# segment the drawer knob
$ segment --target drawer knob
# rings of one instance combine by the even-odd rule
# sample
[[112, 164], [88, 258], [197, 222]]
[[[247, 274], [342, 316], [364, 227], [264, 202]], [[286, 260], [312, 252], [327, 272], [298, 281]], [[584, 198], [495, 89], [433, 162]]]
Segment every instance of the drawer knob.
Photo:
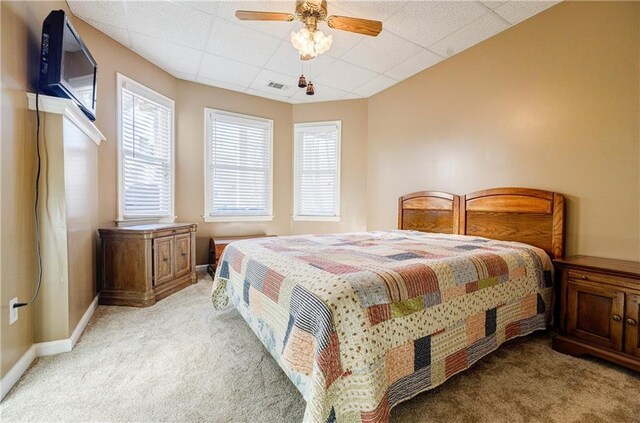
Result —
[[582, 278], [583, 280], [587, 280], [590, 278], [586, 275], [582, 275], [581, 279]]
[[634, 326], [638, 323], [633, 319], [629, 318], [628, 320], [627, 318], [627, 324], [631, 326]]
[[168, 258], [166, 257], [165, 257], [161, 260], [164, 262], [168, 262]]
[[618, 321], [617, 322], [622, 320], [621, 316], [616, 314], [617, 315], [613, 315], [613, 317], [612, 317], [614, 321]]

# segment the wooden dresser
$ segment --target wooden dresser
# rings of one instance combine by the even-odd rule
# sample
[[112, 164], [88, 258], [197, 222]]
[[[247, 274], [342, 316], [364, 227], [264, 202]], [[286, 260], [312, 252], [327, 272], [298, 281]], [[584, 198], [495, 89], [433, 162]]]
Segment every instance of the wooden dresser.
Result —
[[553, 348], [558, 351], [575, 356], [586, 354], [596, 356], [636, 370], [640, 372], [640, 262], [626, 261], [583, 256], [567, 258], [553, 261], [561, 273], [561, 305], [560, 334], [553, 338]]
[[155, 224], [101, 229], [99, 233], [103, 243], [102, 250], [102, 260], [103, 266], [99, 304], [145, 307], [152, 305], [157, 301], [197, 281], [195, 261], [195, 244], [196, 224]]

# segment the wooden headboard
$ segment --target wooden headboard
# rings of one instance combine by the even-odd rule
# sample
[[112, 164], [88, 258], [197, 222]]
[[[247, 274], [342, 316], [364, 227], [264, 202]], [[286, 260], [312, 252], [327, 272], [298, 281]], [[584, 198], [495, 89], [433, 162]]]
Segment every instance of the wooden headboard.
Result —
[[[562, 258], [564, 254], [564, 198], [561, 194], [548, 191], [524, 188], [497, 188], [474, 192], [463, 197], [437, 192], [419, 192], [400, 197], [398, 224], [399, 229], [409, 229], [427, 232], [455, 233], [501, 240], [522, 242], [543, 249], [553, 258]], [[457, 224], [448, 220], [455, 215], [459, 216]]]
[[460, 197], [456, 195], [442, 192], [432, 191], [421, 191], [412, 193], [399, 198], [398, 211], [398, 228], [425, 232], [448, 233], [457, 234], [459, 229]]

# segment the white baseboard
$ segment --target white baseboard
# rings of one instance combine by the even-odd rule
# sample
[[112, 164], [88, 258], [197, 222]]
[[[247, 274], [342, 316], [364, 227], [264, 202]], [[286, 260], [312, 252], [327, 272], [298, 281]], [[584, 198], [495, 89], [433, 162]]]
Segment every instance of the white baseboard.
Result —
[[71, 343], [68, 352], [74, 347], [83, 331], [84, 331], [90, 319], [93, 315], [98, 305], [99, 293], [98, 293], [81, 318], [73, 332], [70, 338]]
[[0, 381], [0, 400], [2, 400], [5, 396], [18, 381], [23, 374], [24, 374], [36, 357], [36, 346], [32, 345], [22, 356]]
[[208, 266], [207, 264], [203, 265], [196, 265], [196, 271], [199, 272], [206, 271]]
[[87, 309], [78, 323], [70, 338], [33, 344], [23, 355], [18, 361], [0, 381], [0, 401], [2, 400], [29, 367], [34, 360], [39, 357], [67, 352], [72, 350], [88, 323], [97, 308], [99, 295], [97, 295]]

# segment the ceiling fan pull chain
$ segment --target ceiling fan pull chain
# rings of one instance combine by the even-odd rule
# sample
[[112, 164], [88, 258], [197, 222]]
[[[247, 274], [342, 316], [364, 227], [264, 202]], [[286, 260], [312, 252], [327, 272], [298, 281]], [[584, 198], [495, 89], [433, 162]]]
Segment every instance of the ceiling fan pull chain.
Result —
[[309, 81], [307, 86], [306, 95], [314, 95], [315, 93], [314, 86], [312, 82], [311, 75], [311, 64], [309, 61], [308, 66], [308, 71]]
[[305, 88], [307, 85], [306, 79], [304, 75], [304, 61], [301, 60], [301, 76], [299, 77], [298, 86], [300, 88]]

